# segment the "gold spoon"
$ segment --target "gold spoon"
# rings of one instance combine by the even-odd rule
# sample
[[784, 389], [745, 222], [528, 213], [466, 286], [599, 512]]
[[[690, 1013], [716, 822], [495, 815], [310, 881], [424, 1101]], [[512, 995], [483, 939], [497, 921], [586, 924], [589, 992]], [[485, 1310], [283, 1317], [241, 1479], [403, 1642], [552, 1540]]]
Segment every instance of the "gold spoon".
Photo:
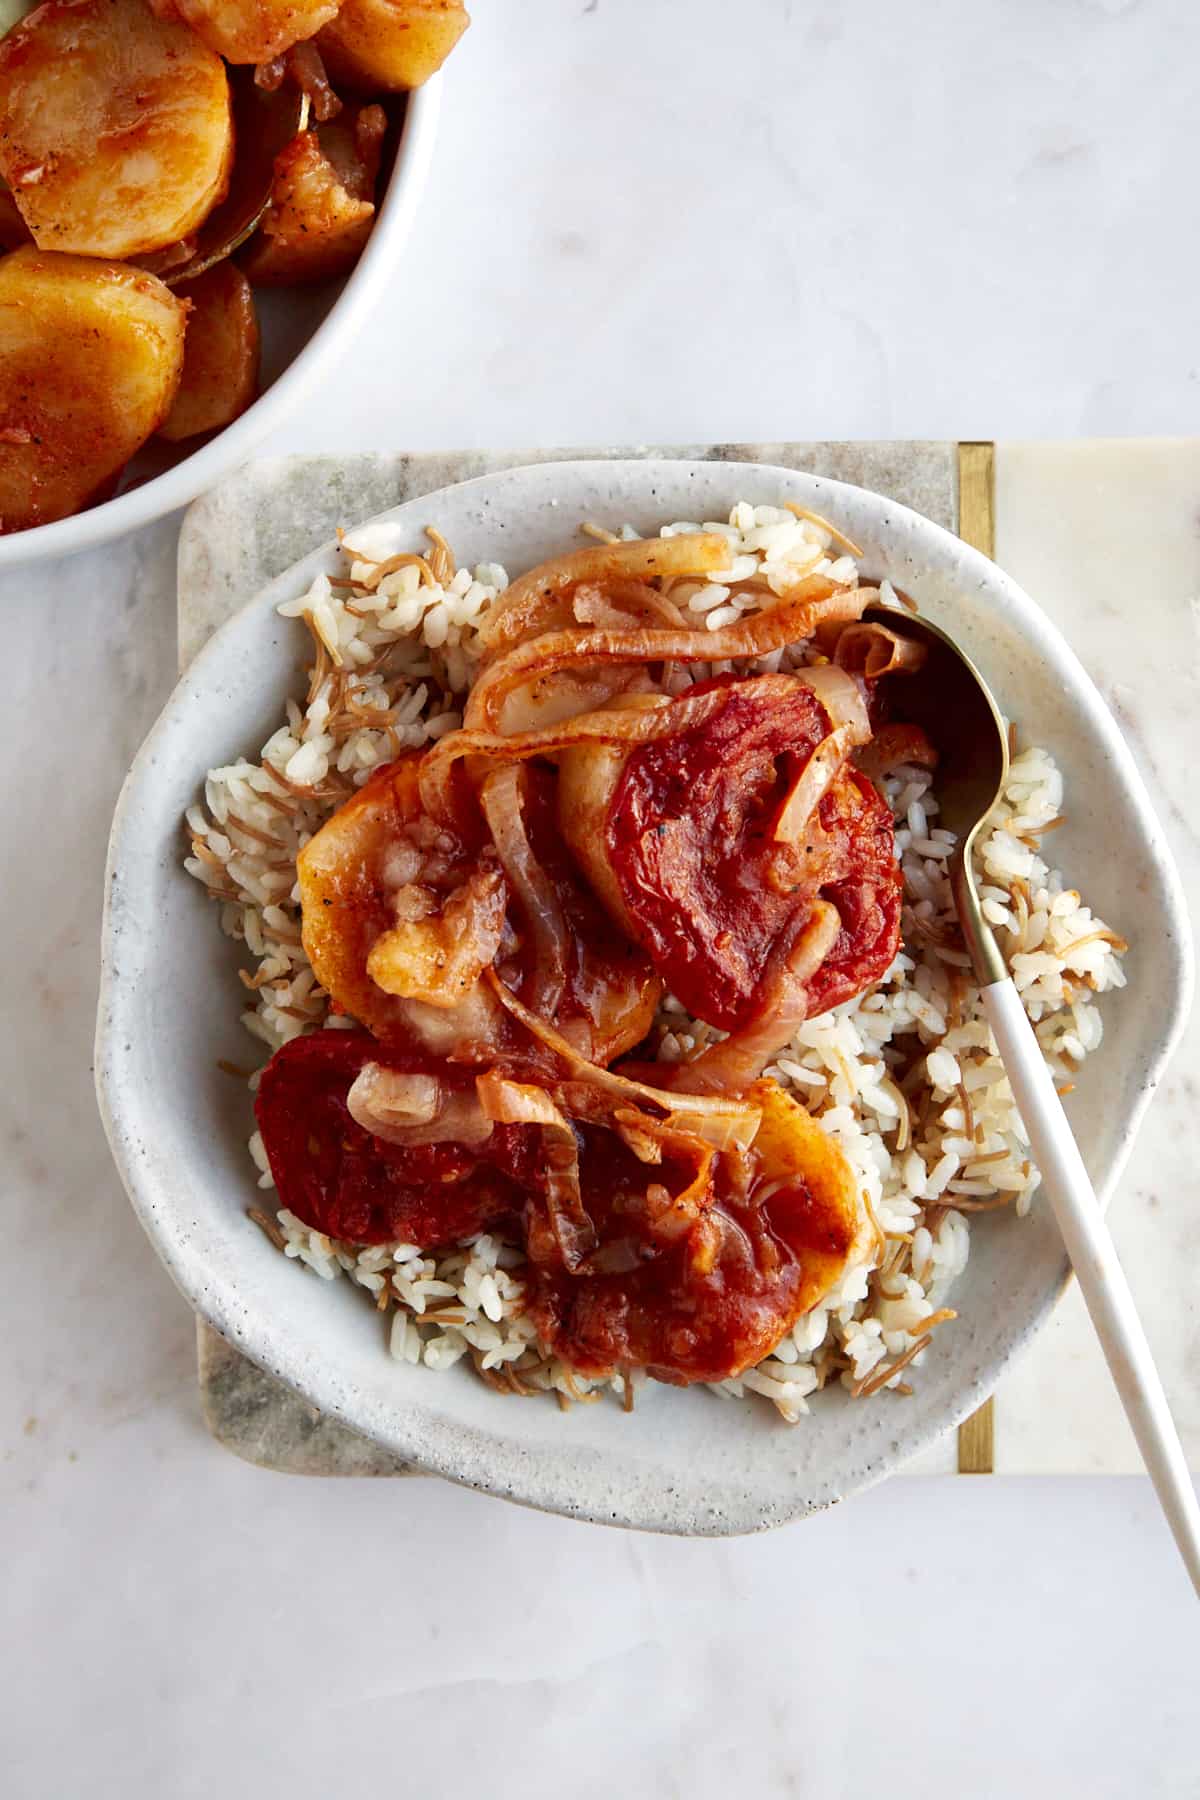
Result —
[[940, 824], [957, 836], [949, 879], [963, 936], [982, 989], [982, 1002], [1051, 1204], [1115, 1384], [1162, 1507], [1196, 1589], [1200, 1594], [1200, 1509], [1158, 1372], [1112, 1239], [1041, 1050], [979, 899], [972, 860], [973, 850], [1008, 781], [1008, 732], [983, 676], [952, 638], [927, 620], [895, 609], [874, 607], [863, 616], [926, 648], [921, 669], [904, 677], [903, 712], [924, 730], [939, 754], [936, 784]]

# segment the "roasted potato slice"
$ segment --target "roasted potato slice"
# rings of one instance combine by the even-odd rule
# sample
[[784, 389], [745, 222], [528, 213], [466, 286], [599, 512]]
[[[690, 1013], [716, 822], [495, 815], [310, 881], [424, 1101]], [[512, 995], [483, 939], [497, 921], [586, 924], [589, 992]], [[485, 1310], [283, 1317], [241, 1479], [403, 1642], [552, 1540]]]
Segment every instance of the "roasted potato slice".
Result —
[[233, 63], [257, 64], [272, 59], [296, 43], [310, 38], [337, 13], [339, 0], [174, 0], [174, 8], [210, 48]]
[[335, 19], [320, 31], [316, 42], [332, 79], [370, 92], [414, 89], [420, 86], [442, 65], [471, 21], [461, 0], [345, 0]]
[[0, 259], [0, 532], [9, 533], [65, 517], [100, 496], [145, 439], [153, 433], [170, 410], [183, 366], [186, 307], [155, 277], [138, 269], [88, 258], [42, 252], [30, 246]]
[[367, 106], [357, 109], [347, 108], [331, 123], [297, 135], [276, 160], [276, 174], [272, 200], [259, 229], [240, 260], [254, 285], [284, 285], [326, 280], [345, 272], [358, 257], [372, 228], [375, 210], [372, 200], [387, 120], [381, 107]]
[[189, 304], [182, 376], [175, 400], [159, 434], [168, 441], [177, 441], [227, 425], [248, 407], [256, 395], [260, 344], [258, 322], [249, 281], [231, 261], [224, 260], [191, 282], [180, 284], [173, 292]]
[[0, 169], [39, 248], [118, 259], [153, 251], [189, 235], [226, 191], [234, 142], [228, 83], [222, 61], [184, 24], [156, 18], [144, 0], [48, 0], [0, 41]]
[[0, 185], [0, 250], [12, 250], [31, 243], [32, 239], [8, 186]]

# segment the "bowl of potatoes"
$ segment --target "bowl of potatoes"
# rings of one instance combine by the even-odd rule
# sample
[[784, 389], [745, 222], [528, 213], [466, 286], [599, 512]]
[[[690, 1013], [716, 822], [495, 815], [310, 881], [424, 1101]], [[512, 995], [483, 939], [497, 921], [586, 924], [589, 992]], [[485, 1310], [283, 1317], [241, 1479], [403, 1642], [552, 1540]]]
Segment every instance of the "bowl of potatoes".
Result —
[[470, 21], [460, 0], [47, 0], [30, 11], [23, 0], [0, 0], [0, 568], [92, 546], [187, 503], [238, 462], [324, 380], [395, 269], [430, 164], [440, 98], [440, 67]]

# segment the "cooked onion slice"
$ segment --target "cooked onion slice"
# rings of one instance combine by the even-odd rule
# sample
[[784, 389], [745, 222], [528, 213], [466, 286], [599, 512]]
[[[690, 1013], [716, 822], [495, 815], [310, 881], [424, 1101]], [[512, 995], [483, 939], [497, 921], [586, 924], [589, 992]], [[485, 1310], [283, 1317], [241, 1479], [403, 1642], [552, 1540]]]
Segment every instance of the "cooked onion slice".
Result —
[[922, 666], [926, 658], [925, 646], [901, 635], [875, 621], [860, 621], [845, 626], [839, 635], [835, 651], [835, 664], [872, 682], [890, 674], [914, 672]]
[[594, 627], [627, 628], [631, 618], [651, 621], [670, 629], [687, 627], [688, 621], [678, 604], [669, 596], [643, 582], [629, 581], [610, 581], [605, 583], [582, 583], [575, 590], [570, 602], [572, 615], [579, 624]]
[[422, 756], [419, 773], [422, 807], [432, 818], [452, 824], [460, 814], [460, 802], [453, 779], [455, 763], [467, 756], [514, 762], [540, 756], [551, 756], [583, 741], [620, 744], [645, 743], [689, 727], [713, 715], [727, 702], [727, 693], [720, 690], [686, 696], [649, 707], [597, 710], [536, 731], [505, 736], [496, 732], [464, 728], [443, 737]]
[[484, 976], [502, 1006], [565, 1064], [574, 1077], [601, 1093], [627, 1101], [643, 1102], [657, 1107], [678, 1126], [686, 1119], [689, 1132], [701, 1130], [691, 1122], [703, 1118], [705, 1131], [712, 1128], [712, 1121], [721, 1121], [721, 1127], [743, 1134], [738, 1141], [746, 1142], [745, 1133], [752, 1135], [757, 1128], [757, 1108], [737, 1094], [693, 1094], [658, 1088], [590, 1062], [576, 1051], [564, 1037], [526, 1008], [491, 969]]
[[441, 1104], [440, 1086], [436, 1077], [428, 1074], [402, 1072], [368, 1061], [359, 1071], [347, 1095], [347, 1107], [352, 1117], [366, 1130], [385, 1138], [391, 1129], [405, 1129], [430, 1123], [437, 1117]]
[[624, 663], [731, 661], [766, 654], [809, 638], [819, 622], [856, 620], [877, 595], [876, 589], [840, 588], [822, 577], [810, 577], [769, 609], [743, 616], [737, 623], [716, 631], [645, 628], [623, 631], [556, 630], [519, 643], [484, 670], [472, 689], [463, 718], [467, 729], [499, 730], [505, 701], [516, 688], [535, 679], [543, 683], [561, 670]]
[[519, 765], [510, 765], [491, 772], [480, 789], [480, 802], [505, 874], [522, 907], [532, 938], [534, 978], [530, 1005], [543, 1017], [553, 1017], [559, 1009], [566, 981], [568, 948], [567, 925], [553, 885], [533, 854], [522, 813], [526, 772]]
[[480, 627], [480, 637], [488, 652], [497, 653], [526, 633], [548, 606], [577, 584], [633, 578], [644, 580], [675, 576], [706, 575], [729, 567], [731, 556], [730, 545], [723, 534], [701, 533], [589, 546], [539, 565], [514, 581]]
[[515, 1081], [492, 1070], [477, 1077], [476, 1086], [484, 1113], [501, 1124], [537, 1126], [541, 1131], [540, 1196], [544, 1198], [552, 1244], [545, 1241], [538, 1207], [527, 1207], [527, 1248], [534, 1261], [559, 1260], [569, 1273], [579, 1273], [596, 1244], [596, 1232], [582, 1199], [578, 1142], [570, 1122], [543, 1087]]
[[785, 1048], [808, 1015], [807, 985], [835, 946], [842, 926], [836, 907], [818, 899], [802, 933], [771, 978], [764, 983], [760, 1007], [754, 1018], [735, 1032], [709, 1045], [692, 1062], [680, 1065], [674, 1078], [682, 1089], [700, 1093], [742, 1091], [759, 1078], [775, 1056]]
[[402, 1147], [451, 1143], [475, 1149], [492, 1136], [492, 1121], [480, 1106], [477, 1096], [469, 1091], [446, 1087], [433, 1074], [405, 1072], [373, 1062], [365, 1063], [349, 1089], [346, 1104], [352, 1118], [365, 1130], [385, 1142]]
[[816, 695], [825, 709], [832, 728], [844, 730], [850, 745], [864, 744], [871, 738], [871, 728], [862, 689], [852, 675], [835, 664], [822, 664], [797, 670], [794, 677], [803, 681]]
[[808, 828], [811, 816], [841, 770], [848, 750], [848, 734], [839, 726], [816, 746], [796, 778], [777, 821], [773, 834], [776, 843], [795, 843]]

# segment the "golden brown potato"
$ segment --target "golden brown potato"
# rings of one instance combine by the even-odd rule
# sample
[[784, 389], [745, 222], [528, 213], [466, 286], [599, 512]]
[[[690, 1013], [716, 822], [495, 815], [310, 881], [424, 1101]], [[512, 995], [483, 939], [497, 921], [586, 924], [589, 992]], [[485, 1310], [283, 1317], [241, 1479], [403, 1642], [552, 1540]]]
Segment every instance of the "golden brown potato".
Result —
[[335, 19], [318, 33], [317, 44], [332, 80], [373, 92], [418, 88], [442, 65], [471, 21], [461, 0], [345, 0]]
[[223, 63], [185, 24], [157, 19], [144, 0], [48, 0], [0, 41], [0, 169], [39, 248], [122, 258], [152, 251], [188, 235], [224, 194], [232, 161], [233, 139], [228, 83]]
[[209, 47], [233, 63], [258, 63], [268, 61], [298, 42], [309, 39], [337, 13], [339, 0], [172, 0], [176, 10]]
[[159, 435], [173, 442], [224, 426], [240, 415], [256, 397], [259, 355], [259, 329], [250, 284], [234, 263], [225, 259], [191, 282], [181, 283], [174, 291], [178, 298], [189, 303], [182, 376], [175, 400]]
[[42, 252], [30, 246], [0, 259], [0, 532], [12, 532], [65, 517], [99, 496], [170, 410], [183, 364], [186, 307], [156, 277], [137, 269], [88, 258]]
[[254, 285], [280, 285], [322, 281], [344, 273], [358, 258], [372, 227], [375, 210], [372, 200], [387, 120], [380, 106], [356, 108], [346, 108], [334, 122], [297, 135], [276, 160], [276, 175], [272, 201], [259, 229], [240, 259]]

